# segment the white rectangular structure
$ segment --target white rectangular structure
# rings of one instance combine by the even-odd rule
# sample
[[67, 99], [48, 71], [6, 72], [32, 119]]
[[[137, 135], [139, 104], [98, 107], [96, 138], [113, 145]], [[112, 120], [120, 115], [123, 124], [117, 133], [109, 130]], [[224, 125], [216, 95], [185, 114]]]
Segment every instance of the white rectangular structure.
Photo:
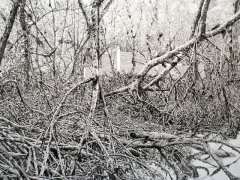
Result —
[[120, 61], [121, 61], [120, 56], [120, 47], [118, 47], [117, 50], [117, 71], [121, 72], [120, 71], [120, 64], [121, 66]]

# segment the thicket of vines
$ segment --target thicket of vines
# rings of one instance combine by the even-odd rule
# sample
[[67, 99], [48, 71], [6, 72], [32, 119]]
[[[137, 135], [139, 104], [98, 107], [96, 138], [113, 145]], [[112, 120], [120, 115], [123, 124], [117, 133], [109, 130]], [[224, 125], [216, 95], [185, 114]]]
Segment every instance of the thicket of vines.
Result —
[[[1, 39], [0, 50], [4, 52], [2, 58], [8, 65], [8, 69], [2, 69], [0, 91], [0, 179], [134, 179], [186, 179], [192, 177], [198, 177], [198, 169], [204, 169], [210, 177], [221, 170], [231, 179], [237, 179], [222, 162], [221, 157], [232, 156], [229, 152], [222, 150], [223, 145], [229, 147], [239, 155], [240, 149], [227, 142], [228, 138], [236, 138], [239, 129], [240, 109], [239, 84], [240, 76], [238, 67], [239, 55], [235, 45], [236, 41], [234, 37], [239, 36], [237, 28], [239, 24], [240, 14], [237, 10], [240, 3], [236, 1], [236, 13], [226, 22], [208, 30], [206, 28], [207, 13], [210, 0], [202, 0], [197, 14], [189, 40], [177, 47], [169, 50], [155, 57], [145, 65], [141, 72], [122, 73], [114, 71], [110, 74], [99, 75], [99, 66], [103, 52], [105, 53], [110, 46], [103, 48], [101, 23], [103, 17], [113, 2], [109, 1], [94, 1], [91, 5], [91, 12], [86, 8], [81, 0], [78, 1], [79, 10], [82, 14], [87, 27], [86, 36], [82, 38], [81, 44], [76, 45], [74, 51], [71, 75], [66, 78], [68, 63], [64, 64], [65, 70], [60, 70], [62, 66], [55, 61], [58, 56], [61, 60], [63, 52], [53, 43], [50, 53], [44, 52], [44, 46], [51, 46], [33, 19], [38, 11], [34, 8], [31, 16], [27, 13], [31, 7], [25, 0], [19, 1], [15, 0], [7, 22], [6, 28]], [[11, 33], [11, 27], [18, 14], [19, 16], [21, 37], [14, 43], [7, 44], [7, 33]], [[193, 165], [191, 161], [196, 160], [211, 164], [208, 159], [216, 162], [215, 171], [211, 173], [205, 167]], [[181, 61], [188, 66], [187, 71], [176, 78], [170, 73], [174, 68], [177, 72], [177, 64]], [[84, 63], [93, 66], [93, 76], [88, 79], [84, 79], [82, 69]], [[159, 64], [165, 66], [164, 70], [155, 76], [148, 75], [148, 71]], [[210, 143], [221, 144], [219, 149], [210, 149]], [[199, 64], [204, 64], [204, 77], [200, 71]], [[45, 72], [40, 68], [45, 65], [51, 70]], [[225, 46], [218, 47], [219, 42], [224, 42]], [[199, 155], [207, 155], [208, 158], [201, 159]], [[36, 28], [33, 34], [30, 25]], [[36, 61], [30, 61], [35, 55]], [[49, 4], [53, 13], [55, 9]], [[131, 50], [136, 51], [133, 44]]]

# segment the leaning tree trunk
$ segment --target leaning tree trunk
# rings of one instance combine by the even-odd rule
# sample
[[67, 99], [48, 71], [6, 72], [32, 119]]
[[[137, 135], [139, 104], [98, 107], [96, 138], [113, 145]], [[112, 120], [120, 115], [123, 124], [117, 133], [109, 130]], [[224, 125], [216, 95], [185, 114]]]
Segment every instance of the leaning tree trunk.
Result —
[[[4, 33], [0, 40], [0, 73], [3, 73], [1, 72], [2, 60], [5, 50], [10, 34], [15, 20], [15, 16], [16, 16], [20, 1], [21, 0], [17, 0], [15, 1], [14, 1], [11, 12], [10, 11], [10, 15], [6, 23], [6, 25]], [[1, 75], [0, 77], [0, 94], [2, 100], [3, 97], [2, 82]]]
[[0, 40], [0, 65], [1, 67], [2, 60], [5, 50], [7, 43], [9, 37], [15, 20], [15, 16], [16, 16], [20, 1], [21, 0], [15, 0], [12, 7], [8, 21], [7, 21], [4, 33]]

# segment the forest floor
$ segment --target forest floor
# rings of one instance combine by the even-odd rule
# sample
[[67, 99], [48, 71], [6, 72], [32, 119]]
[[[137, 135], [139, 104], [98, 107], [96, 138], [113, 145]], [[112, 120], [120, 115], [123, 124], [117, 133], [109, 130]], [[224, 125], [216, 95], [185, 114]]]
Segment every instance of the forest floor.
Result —
[[[229, 169], [230, 164], [223, 163], [222, 157], [240, 157], [240, 148], [229, 143], [228, 138], [235, 139], [239, 128], [238, 120], [229, 123], [221, 119], [217, 119], [220, 107], [218, 111], [209, 105], [218, 103], [214, 99], [206, 100], [204, 104], [196, 106], [200, 101], [193, 103], [189, 99], [183, 103], [179, 103], [173, 111], [167, 111], [165, 106], [161, 108], [161, 103], [165, 99], [160, 97], [156, 98], [146, 99], [145, 103], [141, 102], [135, 102], [128, 94], [120, 94], [107, 97], [105, 104], [99, 99], [94, 115], [89, 124], [88, 116], [91, 96], [91, 85], [85, 85], [69, 91], [70, 87], [58, 88], [59, 94], [54, 93], [54, 87], [41, 83], [36, 84], [27, 91], [15, 81], [8, 81], [4, 87], [4, 96], [0, 102], [0, 179], [7, 179], [114, 179], [187, 179], [199, 176], [199, 170], [204, 169], [208, 176], [213, 176], [221, 170], [230, 179], [239, 179]], [[116, 79], [105, 79], [103, 88], [107, 91], [127, 83], [123, 77], [115, 85]], [[193, 163], [197, 161], [211, 165], [216, 169], [210, 172], [206, 167]], [[211, 144], [217, 144], [218, 148], [213, 148]], [[152, 93], [145, 97], [153, 97]], [[232, 151], [226, 151], [227, 146]], [[238, 112], [234, 112], [237, 119]], [[168, 103], [172, 100], [170, 96]]]

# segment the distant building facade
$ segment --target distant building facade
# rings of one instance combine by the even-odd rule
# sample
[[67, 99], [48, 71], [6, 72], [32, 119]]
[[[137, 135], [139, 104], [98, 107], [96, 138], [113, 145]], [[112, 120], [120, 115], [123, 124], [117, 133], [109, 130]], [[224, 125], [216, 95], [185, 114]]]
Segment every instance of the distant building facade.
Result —
[[[120, 72], [125, 72], [127, 73], [131, 71], [133, 65], [132, 64], [132, 59], [133, 57], [132, 52], [123, 52], [118, 48], [113, 56], [111, 60], [107, 54], [102, 55], [101, 63], [99, 69], [100, 76], [102, 74], [112, 74], [111, 61], [112, 60], [113, 62], [114, 70]], [[139, 73], [141, 70], [150, 59], [149, 60], [149, 55], [146, 53], [136, 53], [135, 57], [136, 65], [134, 73]], [[175, 69], [172, 70], [171, 73], [174, 76], [179, 76], [185, 72], [187, 70], [188, 66], [180, 62]], [[150, 70], [149, 74], [154, 76], [161, 72], [164, 68], [162, 65], [158, 65]], [[87, 78], [91, 77], [93, 73], [93, 71], [91, 67], [85, 67], [84, 70], [84, 77]], [[203, 64], [200, 64], [199, 69], [200, 67], [200, 74], [204, 73], [203, 70]]]

